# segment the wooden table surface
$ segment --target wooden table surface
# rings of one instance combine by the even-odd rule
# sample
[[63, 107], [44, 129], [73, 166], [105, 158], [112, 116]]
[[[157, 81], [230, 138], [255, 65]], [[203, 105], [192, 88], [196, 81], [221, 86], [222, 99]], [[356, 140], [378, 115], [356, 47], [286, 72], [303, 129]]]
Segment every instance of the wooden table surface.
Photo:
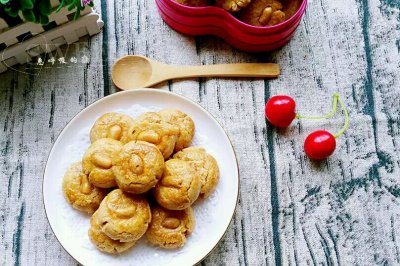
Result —
[[[254, 55], [238, 51], [215, 37], [187, 37], [173, 31], [159, 17], [153, 0], [103, 1], [97, 0], [97, 8], [106, 24], [103, 32], [95, 37], [82, 39], [81, 43], [60, 49], [55, 56], [80, 59], [86, 55], [91, 61], [64, 65], [47, 63], [40, 73], [31, 66], [23, 66], [0, 75], [0, 265], [70, 265], [78, 263], [64, 251], [49, 227], [42, 203], [42, 178], [46, 160], [52, 145], [63, 128], [74, 115], [93, 102], [116, 91], [110, 79], [110, 69], [116, 58], [128, 54], [141, 54], [169, 63], [190, 65], [243, 62], [276, 62], [281, 65], [282, 75], [277, 79], [206, 79], [176, 80], [161, 84], [158, 88], [172, 91], [196, 101], [218, 118], [232, 140], [238, 156], [241, 182], [240, 199], [235, 216], [224, 239], [201, 265], [400, 265], [400, 136], [400, 23], [399, 0], [310, 0], [304, 18], [291, 42], [277, 52]], [[326, 113], [330, 110], [333, 92], [339, 92], [349, 109], [351, 120], [350, 129], [338, 140], [336, 152], [330, 159], [317, 163], [306, 158], [303, 151], [303, 140], [313, 130], [323, 128], [335, 133], [343, 125], [343, 113], [324, 121], [296, 121], [286, 130], [277, 130], [266, 123], [264, 116], [264, 103], [273, 94], [289, 94], [296, 100], [299, 113], [307, 115]]]

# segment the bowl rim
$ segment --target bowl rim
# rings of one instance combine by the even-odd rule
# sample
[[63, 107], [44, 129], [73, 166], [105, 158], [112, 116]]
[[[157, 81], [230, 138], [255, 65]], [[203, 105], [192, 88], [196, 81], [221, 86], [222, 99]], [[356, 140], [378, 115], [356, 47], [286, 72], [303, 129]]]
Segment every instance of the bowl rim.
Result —
[[[179, 3], [173, 0], [157, 0], [155, 1], [166, 2], [181, 11], [190, 11], [193, 15], [193, 13], [211, 11], [212, 10], [215, 14], [219, 14], [226, 17], [230, 18], [234, 22], [241, 26], [239, 27], [246, 28], [252, 31], [278, 31], [287, 24], [292, 23], [297, 17], [301, 17], [304, 13], [306, 9], [307, 5], [307, 0], [303, 0], [300, 6], [294, 14], [288, 19], [282, 22], [272, 26], [256, 26], [248, 24], [243, 22], [233, 15], [227, 11], [222, 8], [214, 6], [209, 6], [197, 7], [187, 6]], [[209, 15], [214, 15], [209, 13]]]

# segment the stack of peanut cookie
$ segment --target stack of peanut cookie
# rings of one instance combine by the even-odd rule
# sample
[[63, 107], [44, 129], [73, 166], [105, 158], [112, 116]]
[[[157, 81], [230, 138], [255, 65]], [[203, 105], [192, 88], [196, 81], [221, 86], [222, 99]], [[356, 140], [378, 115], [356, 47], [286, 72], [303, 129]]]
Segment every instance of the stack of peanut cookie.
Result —
[[194, 121], [186, 114], [176, 109], [166, 109], [159, 112], [147, 112], [135, 119], [121, 113], [107, 113], [98, 118], [90, 132], [91, 144], [84, 155], [82, 161], [72, 164], [65, 174], [63, 182], [63, 189], [66, 200], [76, 209], [91, 214], [89, 236], [94, 245], [101, 251], [114, 254], [123, 252], [134, 246], [136, 242], [146, 234], [148, 241], [157, 246], [169, 249], [182, 247], [186, 241], [186, 237], [193, 231], [195, 224], [194, 215], [191, 206], [198, 198], [206, 198], [214, 191], [219, 179], [219, 170], [216, 160], [201, 147], [190, 147], [195, 131]]

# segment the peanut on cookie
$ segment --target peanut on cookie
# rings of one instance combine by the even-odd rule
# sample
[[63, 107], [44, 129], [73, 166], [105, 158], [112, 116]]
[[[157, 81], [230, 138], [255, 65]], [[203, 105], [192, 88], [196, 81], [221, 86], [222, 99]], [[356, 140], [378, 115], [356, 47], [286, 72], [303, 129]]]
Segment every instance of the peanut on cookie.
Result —
[[107, 195], [101, 203], [99, 209], [93, 214], [93, 218], [96, 223], [100, 225], [101, 231], [110, 238], [122, 242], [127, 242], [136, 241], [142, 237], [145, 233], [151, 220], [151, 211], [148, 202], [142, 196], [125, 193], [119, 189], [115, 189]]
[[129, 140], [129, 130], [133, 125], [133, 119], [127, 115], [118, 113], [110, 112], [112, 113], [107, 113], [98, 118], [92, 128], [90, 132], [90, 138], [92, 143], [99, 139], [105, 138], [109, 138], [117, 140], [123, 143], [127, 143]]
[[162, 175], [165, 167], [164, 163], [164, 159], [161, 153], [156, 146], [150, 143], [142, 141], [131, 141], [123, 146], [121, 152], [116, 155], [113, 169], [118, 187], [124, 191], [137, 194], [145, 193], [146, 192], [155, 186]]
[[132, 247], [136, 244], [136, 241], [125, 242], [117, 241], [119, 240], [114, 240], [109, 237], [101, 231], [101, 227], [93, 217], [92, 217], [90, 222], [91, 226], [88, 232], [89, 238], [94, 245], [101, 251], [106, 253], [115, 254], [119, 254], [127, 250]]
[[250, 4], [251, 0], [216, 0], [215, 2], [216, 6], [217, 6], [221, 7], [230, 12], [237, 12], [246, 7]]
[[180, 210], [185, 209], [192, 205], [197, 199], [200, 193], [201, 181], [199, 176], [192, 165], [185, 161], [176, 159], [171, 159], [165, 163], [165, 170], [163, 176], [154, 189], [154, 195], [158, 204], [167, 209], [172, 210]]
[[81, 162], [76, 162], [71, 165], [66, 172], [64, 176], [63, 183], [63, 189], [64, 195], [68, 203], [70, 203], [72, 207], [78, 210], [91, 214], [95, 212], [98, 208], [101, 202], [106, 195], [106, 191], [100, 188], [95, 187], [89, 182], [88, 177], [83, 171]]
[[179, 132], [179, 128], [165, 121], [158, 113], [153, 112], [149, 112], [140, 116], [136, 119], [134, 124], [130, 130], [130, 139], [143, 141], [151, 143], [157, 146], [160, 151], [165, 159], [170, 157], [174, 150], [177, 138]]
[[179, 110], [173, 109], [165, 109], [159, 112], [162, 118], [171, 124], [177, 126], [179, 129], [176, 142], [174, 151], [176, 152], [181, 150], [186, 147], [190, 146], [191, 143], [194, 136], [195, 130], [195, 125], [191, 117], [185, 113]]
[[146, 234], [148, 241], [154, 245], [167, 249], [173, 249], [181, 247], [185, 244], [187, 236], [191, 234], [194, 229], [195, 225], [195, 221], [193, 211], [191, 207], [184, 210], [175, 211], [171, 210], [167, 210], [158, 206], [154, 206], [156, 207], [152, 207], [152, 220], [149, 226], [149, 228]]
[[82, 160], [84, 173], [89, 176], [89, 181], [94, 185], [98, 187], [105, 188], [110, 188], [116, 186], [115, 176], [112, 170], [113, 165], [113, 161], [124, 145], [119, 141], [112, 139], [106, 138], [104, 139], [100, 139], [91, 144], [84, 155]]
[[280, 23], [286, 20], [286, 15], [283, 10], [284, 6], [280, 1], [274, 0], [259, 0], [251, 2], [239, 15], [239, 18], [244, 22], [251, 25], [258, 26], [272, 26]]

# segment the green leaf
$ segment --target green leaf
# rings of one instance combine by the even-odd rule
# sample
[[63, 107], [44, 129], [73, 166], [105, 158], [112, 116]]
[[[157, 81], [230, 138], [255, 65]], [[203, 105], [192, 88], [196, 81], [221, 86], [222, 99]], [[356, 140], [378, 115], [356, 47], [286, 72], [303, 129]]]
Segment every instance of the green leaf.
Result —
[[75, 7], [75, 3], [71, 3], [68, 7], [68, 11], [70, 11], [74, 9]]
[[65, 0], [62, 0], [60, 4], [56, 10], [56, 12], [59, 12], [64, 6]]
[[9, 0], [0, 0], [0, 3], [5, 5], [6, 4], [11, 1]]
[[24, 10], [22, 13], [25, 19], [26, 20], [32, 22], [36, 22], [36, 17], [33, 11], [31, 10]]
[[47, 25], [49, 23], [49, 19], [47, 15], [41, 15], [39, 21], [42, 25]]
[[21, 5], [22, 9], [22, 10], [29, 9], [33, 9], [34, 5], [33, 1], [31, 0], [20, 0]]
[[49, 15], [53, 12], [52, 11], [50, 0], [40, 0], [38, 4], [39, 4], [39, 9], [41, 13], [41, 14], [45, 15]]
[[18, 15], [18, 10], [14, 10], [10, 7], [6, 7], [4, 10], [12, 17], [17, 17]]
[[77, 11], [76, 11], [73, 19], [76, 20], [80, 17], [80, 11], [78, 8]]

